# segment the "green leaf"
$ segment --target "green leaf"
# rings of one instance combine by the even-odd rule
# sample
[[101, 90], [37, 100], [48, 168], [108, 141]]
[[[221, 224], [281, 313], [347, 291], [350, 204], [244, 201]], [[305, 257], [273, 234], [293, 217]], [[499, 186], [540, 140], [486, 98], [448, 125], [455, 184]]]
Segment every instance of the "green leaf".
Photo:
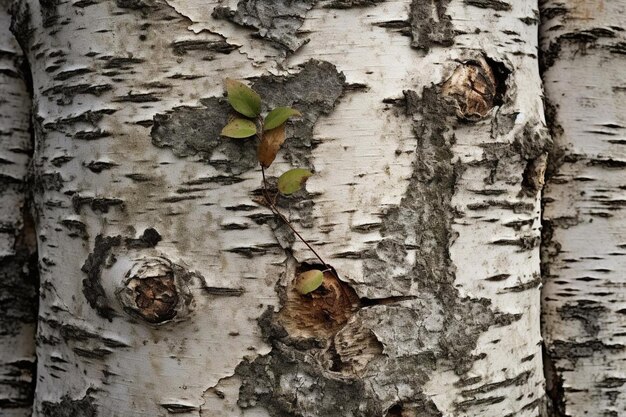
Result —
[[248, 117], [253, 118], [257, 117], [261, 111], [261, 97], [256, 92], [246, 85], [239, 81], [231, 79], [227, 79], [225, 80], [228, 101], [236, 111]]
[[304, 295], [316, 290], [316, 289], [320, 287], [323, 282], [323, 272], [319, 270], [310, 270], [300, 274], [297, 278], [295, 286], [296, 290], [301, 294]]
[[300, 190], [302, 186], [306, 181], [313, 173], [307, 169], [297, 168], [296, 169], [292, 169], [284, 173], [279, 177], [278, 182], [278, 190], [284, 195], [289, 195], [294, 193]]
[[264, 121], [264, 129], [270, 130], [275, 128], [281, 125], [287, 121], [291, 117], [297, 116], [301, 116], [301, 113], [299, 111], [289, 107], [278, 107], [269, 112]]
[[240, 118], [237, 118], [230, 121], [221, 131], [221, 135], [232, 138], [246, 138], [251, 136], [255, 134], [257, 130], [255, 123], [249, 120]]

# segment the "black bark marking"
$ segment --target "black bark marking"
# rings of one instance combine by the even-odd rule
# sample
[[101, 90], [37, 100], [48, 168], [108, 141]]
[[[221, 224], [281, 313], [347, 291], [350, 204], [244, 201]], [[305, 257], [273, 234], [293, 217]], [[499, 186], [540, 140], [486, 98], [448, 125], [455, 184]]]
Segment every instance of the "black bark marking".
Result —
[[102, 161], [91, 161], [87, 164], [83, 163], [84, 167], [85, 166], [91, 171], [95, 173], [101, 173], [102, 171], [111, 169], [117, 166], [118, 166], [118, 164], [110, 162]]
[[576, 303], [567, 303], [557, 308], [557, 313], [565, 320], [577, 320], [581, 322], [588, 335], [592, 337], [597, 337], [600, 329], [600, 320], [601, 316], [608, 312], [607, 308], [596, 301], [590, 300], [580, 300]]
[[267, 39], [279, 48], [293, 53], [308, 41], [299, 37], [297, 33], [304, 21], [306, 13], [316, 4], [318, 0], [239, 0], [236, 11], [227, 7], [217, 6], [212, 13], [213, 17], [219, 19], [226, 19], [241, 26], [257, 29], [256, 37]]
[[482, 385], [476, 388], [469, 389], [461, 391], [461, 395], [465, 397], [473, 397], [477, 394], [482, 394], [490, 392], [503, 387], [514, 386], [519, 386], [527, 384], [530, 377], [533, 373], [533, 371], [526, 371], [521, 373], [514, 377], [505, 379], [499, 382], [490, 383]]
[[138, 238], [126, 238], [125, 241], [127, 248], [139, 249], [146, 248], [152, 248], [156, 246], [162, 239], [160, 234], [153, 228], [149, 228], [144, 230], [143, 234]]
[[176, 55], [184, 55], [191, 51], [200, 51], [213, 52], [225, 54], [229, 54], [233, 51], [238, 49], [240, 46], [230, 44], [223, 40], [216, 41], [206, 40], [197, 40], [188, 40], [176, 41], [171, 44], [173, 51]]
[[85, 240], [89, 237], [86, 226], [83, 222], [77, 220], [69, 219], [65, 219], [60, 222], [65, 228], [69, 230], [68, 236], [72, 237], [76, 237]]
[[102, 269], [110, 267], [115, 261], [111, 256], [114, 248], [121, 245], [121, 236], [109, 237], [97, 235], [95, 241], [93, 252], [88, 257], [81, 269], [88, 276], [83, 281], [83, 293], [91, 307], [95, 309], [99, 315], [111, 321], [117, 315], [110, 304], [110, 300], [106, 294], [101, 282]]
[[396, 404], [387, 411], [386, 417], [443, 417], [443, 415], [432, 400], [425, 395], [422, 394], [413, 399], [409, 402], [405, 402]]
[[92, 395], [96, 390], [90, 387], [83, 398], [74, 400], [68, 395], [62, 397], [60, 402], [43, 401], [41, 405], [41, 410], [44, 416], [49, 417], [97, 417], [97, 406]]
[[203, 286], [203, 290], [208, 294], [216, 296], [237, 297], [242, 296], [245, 292], [245, 288], [235, 288], [217, 287]]
[[504, 1], [498, 0], [463, 0], [466, 4], [480, 8], [491, 9], [498, 11], [508, 11], [512, 9], [512, 5]]
[[[616, 31], [608, 28], [594, 28], [587, 30], [581, 30], [573, 32], [565, 33], [552, 40], [547, 48], [543, 50], [539, 57], [540, 69], [542, 73], [549, 69], [559, 58], [562, 50], [566, 47], [569, 49], [576, 49], [584, 54], [587, 49], [596, 48], [606, 48], [609, 52], [623, 53], [624, 43], [619, 41], [613, 42], [599, 42], [608, 39], [616, 39]], [[541, 15], [543, 21], [549, 20], [551, 16]], [[564, 10], [563, 14], [568, 14]]]
[[60, 3], [60, 0], [39, 0], [40, 5], [41, 9], [42, 19], [42, 27], [46, 28], [54, 26], [57, 22], [59, 17], [57, 7]]
[[64, 84], [56, 85], [47, 89], [42, 92], [42, 96], [49, 96], [56, 95], [60, 96], [57, 100], [57, 104], [62, 105], [68, 105], [72, 103], [75, 96], [81, 94], [87, 94], [97, 96], [99, 96], [108, 91], [112, 90], [112, 86], [109, 84], [101, 84], [95, 85], [84, 83], [71, 85]]
[[16, 335], [23, 324], [36, 322], [37, 312], [37, 299], [38, 271], [36, 255], [26, 248], [19, 248], [14, 255], [0, 258], [0, 318], [0, 335]]
[[64, 118], [60, 118], [53, 122], [46, 123], [44, 127], [48, 129], [60, 130], [63, 126], [69, 126], [73, 125], [77, 123], [86, 123], [91, 125], [95, 127], [102, 118], [106, 115], [111, 115], [117, 111], [114, 109], [101, 109], [99, 110], [89, 110], [82, 113], [78, 115]]
[[87, 197], [76, 194], [72, 197], [72, 205], [76, 214], [80, 214], [83, 206], [87, 205], [95, 212], [104, 213], [108, 213], [111, 207], [118, 207], [123, 210], [124, 208], [124, 201], [119, 199], [114, 198], [94, 197]]
[[324, 6], [326, 8], [341, 9], [345, 9], [357, 7], [368, 7], [375, 6], [386, 1], [387, 0], [334, 0]]

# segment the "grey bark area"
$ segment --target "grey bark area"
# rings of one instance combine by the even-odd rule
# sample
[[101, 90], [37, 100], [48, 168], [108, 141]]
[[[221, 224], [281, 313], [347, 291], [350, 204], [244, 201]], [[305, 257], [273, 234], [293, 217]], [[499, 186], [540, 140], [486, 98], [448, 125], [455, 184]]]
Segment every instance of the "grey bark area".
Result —
[[239, 0], [236, 11], [224, 6], [216, 7], [213, 13], [213, 17], [227, 19], [239, 25], [256, 29], [256, 36], [267, 39], [287, 51], [294, 52], [306, 43], [306, 39], [302, 39], [297, 32], [302, 25], [306, 13], [319, 1], [317, 0]]
[[546, 114], [554, 141], [544, 193], [542, 268], [544, 286], [542, 292], [542, 331], [545, 341], [546, 379], [553, 417], [589, 415], [616, 417], [626, 414], [626, 332], [626, 294], [624, 287], [626, 223], [625, 218], [626, 118], [625, 26], [626, 3], [622, 1], [596, 3], [552, 1], [541, 2], [541, 66], [546, 94]]
[[10, 23], [9, 2], [2, 0], [0, 4], [0, 415], [10, 417], [30, 417], [33, 398], [35, 370], [35, 333], [37, 313], [37, 299], [38, 273], [34, 224], [29, 212], [27, 167], [32, 153], [30, 125], [30, 110], [31, 100], [27, 85], [28, 81], [23, 54], [9, 30]]
[[379, 22], [375, 25], [397, 31], [403, 35], [408, 36], [412, 38], [411, 46], [416, 49], [426, 51], [436, 46], [444, 46], [448, 47], [453, 45], [455, 34], [451, 19], [446, 11], [451, 0], [438, 0], [430, 1], [412, 0], [409, 7], [409, 15], [407, 20], [396, 20]]
[[[211, 97], [200, 100], [204, 107], [181, 107], [164, 114], [156, 114], [151, 132], [152, 142], [155, 146], [169, 148], [178, 156], [184, 157], [194, 155], [198, 155], [225, 175], [236, 176], [253, 169], [258, 165], [254, 138], [237, 141], [223, 141], [218, 134], [233, 113], [225, 98]], [[290, 139], [283, 147], [287, 159], [297, 165], [313, 168], [309, 159], [312, 148], [316, 145], [313, 141], [313, 127], [320, 116], [329, 114], [339, 99], [348, 90], [344, 75], [337, 71], [335, 66], [327, 62], [311, 60], [302, 65], [301, 70], [292, 76], [263, 76], [253, 82], [252, 87], [263, 97], [264, 111], [280, 106], [293, 106], [305, 112], [307, 116], [290, 124], [287, 134]], [[224, 154], [227, 158], [213, 162], [210, 157], [215, 153]]]

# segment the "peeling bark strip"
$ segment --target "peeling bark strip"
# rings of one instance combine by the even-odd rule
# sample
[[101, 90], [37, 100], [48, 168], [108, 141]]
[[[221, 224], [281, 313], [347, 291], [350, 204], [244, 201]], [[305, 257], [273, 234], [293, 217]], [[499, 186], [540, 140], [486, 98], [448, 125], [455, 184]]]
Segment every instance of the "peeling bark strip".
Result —
[[543, 1], [541, 5], [541, 59], [549, 119], [554, 145], [548, 159], [549, 173], [544, 196], [542, 260], [543, 272], [543, 332], [545, 343], [547, 388], [552, 404], [552, 415], [560, 417], [590, 414], [615, 417], [624, 414], [626, 401], [623, 383], [625, 376], [623, 363], [626, 358], [626, 299], [624, 288], [626, 222], [624, 188], [626, 114], [624, 58], [626, 1], [590, 3], [584, 2]]
[[34, 391], [35, 365], [35, 334], [37, 315], [37, 299], [38, 273], [34, 225], [30, 213], [27, 169], [32, 151], [30, 124], [30, 111], [31, 101], [23, 54], [10, 30], [9, 2], [2, 0], [0, 4], [0, 415], [10, 417], [26, 417], [31, 415]]

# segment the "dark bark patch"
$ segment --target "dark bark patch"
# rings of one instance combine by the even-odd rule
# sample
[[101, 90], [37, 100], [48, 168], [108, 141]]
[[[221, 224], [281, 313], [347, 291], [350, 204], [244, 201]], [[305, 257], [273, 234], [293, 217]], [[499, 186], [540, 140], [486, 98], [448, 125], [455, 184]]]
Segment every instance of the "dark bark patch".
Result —
[[83, 280], [83, 293], [91, 307], [95, 309], [99, 315], [111, 321], [116, 315], [114, 309], [111, 307], [109, 298], [106, 294], [101, 282], [102, 270], [111, 266], [116, 261], [111, 256], [114, 248], [121, 245], [121, 236], [109, 237], [98, 235], [95, 240], [94, 248], [82, 267], [81, 271], [87, 274], [87, 278]]
[[277, 47], [287, 51], [294, 52], [308, 41], [300, 38], [297, 33], [304, 21], [306, 13], [316, 4], [318, 0], [240, 0], [237, 5], [237, 10], [233, 10], [227, 7], [219, 6], [214, 9], [212, 16], [218, 19], [225, 19], [241, 26], [257, 30], [255, 37], [267, 39]]
[[96, 129], [94, 130], [81, 130], [74, 133], [73, 138], [79, 140], [95, 140], [111, 136], [110, 132], [100, 129]]
[[557, 308], [557, 313], [565, 320], [577, 320], [582, 324], [587, 334], [592, 337], [597, 337], [600, 329], [600, 317], [608, 312], [606, 307], [592, 300], [581, 300], [576, 303], [567, 303]]
[[[21, 408], [25, 408], [29, 409], [32, 407], [34, 395], [34, 386], [32, 379], [36, 372], [36, 362], [29, 360], [20, 360], [2, 364], [2, 376], [1, 383], [4, 389], [2, 398], [0, 398], [0, 410], [13, 410]], [[4, 336], [1, 332], [0, 336]]]
[[60, 402], [43, 401], [41, 405], [41, 410], [44, 416], [49, 417], [97, 417], [97, 406], [92, 394], [96, 390], [89, 388], [83, 398], [74, 400], [68, 395], [62, 397]]
[[69, 232], [68, 236], [75, 237], [86, 240], [89, 237], [86, 226], [83, 222], [77, 220], [71, 219], [65, 219], [60, 222]]
[[522, 191], [527, 195], [532, 196], [542, 189], [545, 182], [545, 173], [547, 165], [547, 154], [543, 154], [538, 157], [528, 161], [523, 174], [522, 185]]
[[488, 9], [492, 9], [498, 11], [507, 11], [511, 10], [512, 6], [508, 3], [504, 1], [498, 0], [464, 0], [465, 4], [466, 4], [480, 8]]
[[396, 404], [387, 411], [386, 417], [443, 417], [443, 415], [432, 400], [422, 393], [411, 401]]
[[199, 40], [194, 39], [190, 40], [175, 41], [171, 45], [173, 52], [177, 55], [184, 55], [191, 51], [199, 51], [220, 53], [225, 54], [229, 54], [233, 51], [238, 49], [239, 46], [230, 44], [223, 40], [216, 41], [208, 40]]
[[111, 169], [118, 165], [118, 164], [110, 162], [104, 161], [90, 161], [89, 163], [85, 164], [84, 165], [91, 171], [95, 173], [101, 173], [102, 171]]
[[102, 109], [98, 110], [89, 110], [75, 116], [71, 116], [64, 118], [60, 118], [52, 122], [46, 123], [44, 126], [45, 128], [50, 129], [60, 130], [63, 126], [70, 126], [77, 123], [85, 123], [89, 124], [93, 126], [97, 126], [98, 122], [106, 115], [111, 115], [117, 111], [114, 109]]
[[253, 89], [259, 93], [263, 99], [266, 111], [279, 106], [291, 106], [301, 111], [304, 117], [293, 121], [287, 130], [287, 139], [281, 151], [288, 161], [295, 166], [313, 168], [310, 158], [311, 149], [314, 145], [313, 140], [313, 127], [320, 116], [330, 114], [347, 88], [344, 74], [338, 71], [334, 65], [324, 61], [310, 60], [301, 66], [301, 71], [296, 74], [288, 76], [262, 76], [253, 83]]
[[387, 0], [334, 0], [324, 6], [325, 8], [340, 9], [345, 9], [357, 7], [370, 7], [384, 2]]
[[9, 12], [11, 16], [11, 22], [10, 29], [24, 51], [28, 51], [30, 49], [31, 43], [35, 29], [32, 25], [32, 17], [29, 3], [20, 1], [18, 2], [10, 2]]
[[114, 102], [126, 102], [141, 103], [156, 102], [160, 101], [160, 100], [155, 93], [134, 93], [130, 92], [125, 95], [116, 97], [111, 100]]
[[443, 46], [448, 47], [454, 45], [454, 31], [451, 18], [446, 12], [450, 0], [435, 0], [431, 1], [413, 0], [410, 6], [409, 19], [410, 31], [412, 38], [411, 46], [417, 49], [427, 51], [434, 46]]
[[46, 28], [54, 26], [57, 22], [59, 17], [57, 7], [60, 3], [60, 0], [39, 0], [41, 10], [42, 18], [42, 27]]
[[[175, 155], [182, 157], [196, 155], [221, 172], [235, 176], [252, 169], [258, 165], [255, 139], [232, 140], [220, 136], [221, 129], [225, 126], [232, 111], [229, 104], [222, 98], [212, 97], [201, 100], [203, 107], [178, 107], [169, 112], [155, 115], [151, 133], [154, 146], [171, 148]], [[309, 159], [313, 143], [313, 127], [320, 116], [331, 112], [345, 89], [345, 77], [331, 63], [312, 60], [307, 62], [297, 74], [285, 76], [262, 76], [254, 82], [253, 87], [262, 97], [267, 110], [279, 106], [292, 106], [302, 111], [305, 117], [292, 123], [288, 128], [287, 141], [281, 151], [289, 161], [299, 166], [312, 167]], [[224, 155], [224, 159], [217, 159], [212, 156], [217, 153]]]
[[[203, 107], [178, 107], [167, 113], [154, 115], [154, 123], [151, 130], [152, 142], [157, 147], [172, 148], [173, 153], [180, 157], [184, 157], [199, 154], [201, 158], [209, 164], [227, 173], [237, 175], [252, 169], [257, 165], [255, 143], [253, 139], [242, 139], [234, 140], [226, 138], [220, 136], [221, 129], [225, 126], [231, 113], [230, 105], [223, 99], [213, 97], [202, 100]], [[225, 159], [216, 160], [211, 157], [215, 153], [225, 154]]]
[[17, 335], [24, 323], [35, 323], [37, 315], [37, 294], [36, 287], [38, 279], [36, 255], [30, 253], [26, 250], [18, 250], [14, 256], [0, 258], [0, 305], [0, 336]]
[[98, 96], [108, 91], [112, 90], [112, 86], [109, 84], [102, 84], [94, 85], [86, 83], [80, 83], [82, 84], [68, 85], [64, 84], [56, 85], [47, 89], [42, 92], [42, 95], [47, 96], [57, 95], [60, 96], [57, 100], [57, 104], [62, 105], [67, 105], [72, 103], [75, 96], [81, 94], [86, 94]]
[[143, 234], [138, 238], [126, 238], [125, 241], [127, 248], [139, 249], [148, 248], [152, 248], [156, 246], [162, 239], [161, 235], [153, 228], [149, 228], [144, 230]]
[[123, 210], [124, 208], [124, 201], [120, 199], [115, 198], [95, 197], [88, 197], [75, 194], [72, 198], [72, 205], [76, 214], [80, 214], [83, 206], [87, 205], [95, 212], [104, 213], [108, 213], [111, 207], [118, 207]]

